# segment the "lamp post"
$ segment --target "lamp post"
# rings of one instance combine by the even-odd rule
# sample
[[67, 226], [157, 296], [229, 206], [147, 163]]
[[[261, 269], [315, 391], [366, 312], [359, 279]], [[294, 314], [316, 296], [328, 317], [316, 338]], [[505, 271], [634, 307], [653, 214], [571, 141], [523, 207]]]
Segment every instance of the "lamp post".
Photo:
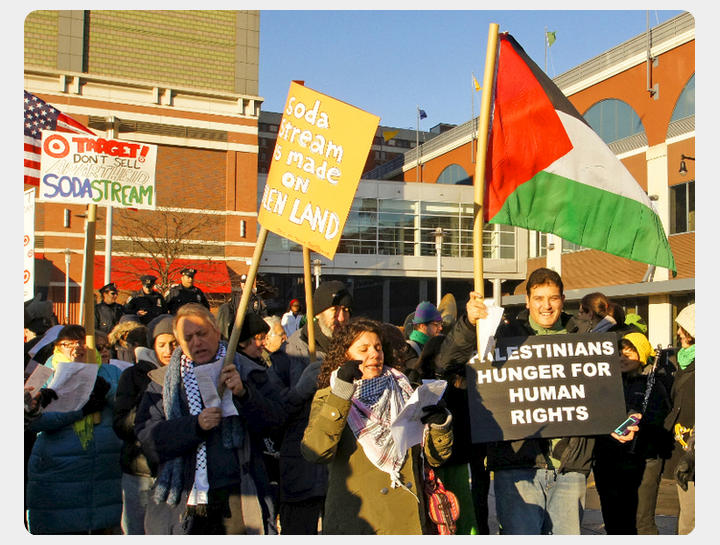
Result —
[[682, 154], [681, 157], [680, 167], [678, 172], [682, 175], [684, 176], [687, 172], [687, 166], [685, 160], [688, 160], [695, 161], [695, 158], [693, 157]]
[[441, 227], [437, 227], [434, 232], [436, 256], [436, 286], [437, 290], [436, 295], [436, 305], [440, 306], [439, 305], [442, 297], [441, 282], [441, 256], [443, 237], [443, 230]]
[[315, 286], [316, 290], [319, 287], [322, 263], [319, 259], [316, 259], [312, 261], [313, 267], [313, 272], [315, 276]]
[[70, 249], [66, 248], [63, 253], [65, 254], [65, 305], [64, 314], [65, 324], [69, 324], [69, 270], [71, 259], [71, 254]]

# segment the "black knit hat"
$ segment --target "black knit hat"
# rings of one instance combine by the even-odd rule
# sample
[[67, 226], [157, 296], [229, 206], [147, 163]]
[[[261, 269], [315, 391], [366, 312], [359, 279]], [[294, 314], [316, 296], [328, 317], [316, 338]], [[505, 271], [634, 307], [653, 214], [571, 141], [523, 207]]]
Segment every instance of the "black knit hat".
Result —
[[321, 283], [313, 295], [313, 311], [316, 316], [328, 308], [335, 306], [345, 306], [352, 309], [353, 299], [347, 288], [343, 282], [334, 280]]
[[248, 311], [245, 316], [242, 327], [238, 340], [238, 342], [243, 342], [260, 333], [267, 333], [270, 329], [268, 325], [259, 315], [252, 311]]

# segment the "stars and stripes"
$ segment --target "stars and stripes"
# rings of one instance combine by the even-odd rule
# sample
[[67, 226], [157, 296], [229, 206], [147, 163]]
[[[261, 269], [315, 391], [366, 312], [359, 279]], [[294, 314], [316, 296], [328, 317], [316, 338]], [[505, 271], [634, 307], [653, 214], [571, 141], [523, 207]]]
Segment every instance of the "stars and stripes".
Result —
[[41, 146], [42, 130], [53, 130], [65, 132], [95, 134], [89, 129], [29, 92], [24, 91], [24, 183], [35, 187], [39, 187], [39, 181], [41, 161]]

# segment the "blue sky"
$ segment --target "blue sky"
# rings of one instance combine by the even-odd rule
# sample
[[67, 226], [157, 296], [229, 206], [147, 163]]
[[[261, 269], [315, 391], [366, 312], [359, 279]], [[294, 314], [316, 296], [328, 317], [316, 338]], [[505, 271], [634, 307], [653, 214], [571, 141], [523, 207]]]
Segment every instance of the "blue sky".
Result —
[[480, 95], [471, 89], [471, 73], [482, 83], [489, 25], [497, 22], [500, 32], [509, 31], [540, 67], [545, 68], [544, 30], [556, 31], [556, 41], [548, 50], [547, 73], [554, 77], [646, 31], [648, 13], [651, 28], [683, 12], [662, 10], [589, 11], [548, 10], [544, 11], [514, 10], [503, 11], [453, 10], [329, 11], [312, 10], [300, 11], [262, 10], [260, 18], [260, 50], [259, 93], [264, 99], [262, 110], [280, 112], [284, 106], [291, 79], [304, 80], [307, 86], [380, 116], [382, 125], [415, 129], [417, 124], [416, 107], [424, 109], [428, 116], [420, 125], [421, 130], [427, 130], [439, 123], [459, 124], [469, 120], [473, 112], [478, 115]]

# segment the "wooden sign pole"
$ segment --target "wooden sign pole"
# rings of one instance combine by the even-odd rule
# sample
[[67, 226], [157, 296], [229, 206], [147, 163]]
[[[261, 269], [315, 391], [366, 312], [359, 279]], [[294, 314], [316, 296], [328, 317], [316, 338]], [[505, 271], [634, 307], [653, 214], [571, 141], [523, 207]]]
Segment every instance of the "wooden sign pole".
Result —
[[[223, 368], [232, 365], [238, 342], [252, 290], [254, 284], [267, 237], [267, 230], [261, 226], [258, 236], [246, 282], [236, 314], [234, 324], [228, 344], [227, 351], [224, 361]], [[218, 389], [221, 395], [222, 390]]]
[[84, 282], [83, 286], [82, 299], [84, 311], [83, 323], [86, 333], [86, 363], [96, 363], [95, 328], [95, 318], [94, 314], [95, 302], [93, 286], [94, 282], [94, 263], [96, 231], [97, 204], [89, 204], [87, 209], [86, 226], [86, 239], [84, 261]]
[[[499, 24], [491, 23], [489, 28], [485, 68], [478, 128], [476, 161], [474, 179], [474, 209], [473, 239], [474, 289], [484, 300], [483, 249], [484, 205], [486, 162], [491, 106], [497, 53], [498, 33]], [[478, 335], [478, 353], [480, 350], [480, 339]], [[477, 327], [479, 332], [480, 325], [478, 322]]]
[[312, 363], [315, 359], [316, 352], [314, 332], [314, 311], [312, 297], [312, 282], [311, 273], [310, 250], [305, 246], [303, 246], [303, 259], [304, 281], [306, 308], [306, 316], [308, 336], [309, 360]]
[[[96, 363], [95, 324], [95, 317], [94, 312], [95, 302], [93, 286], [94, 282], [94, 265], [96, 230], [97, 205], [93, 204], [89, 204], [87, 209], [86, 224], [84, 262], [84, 283], [82, 289], [82, 303], [84, 310], [83, 324], [86, 334], [86, 346], [85, 363]], [[101, 421], [101, 413], [97, 412], [93, 414], [93, 423], [98, 425]]]

